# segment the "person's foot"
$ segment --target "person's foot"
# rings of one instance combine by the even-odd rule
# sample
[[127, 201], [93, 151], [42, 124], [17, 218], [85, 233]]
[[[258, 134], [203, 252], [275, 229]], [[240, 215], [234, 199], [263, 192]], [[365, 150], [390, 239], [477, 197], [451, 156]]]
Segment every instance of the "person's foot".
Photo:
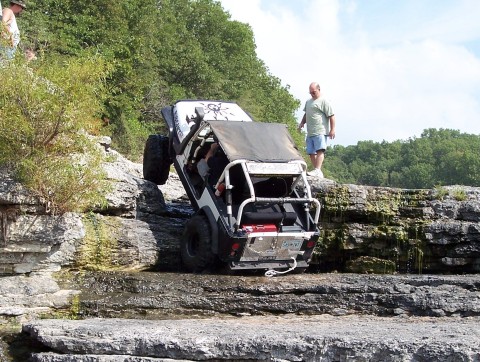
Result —
[[307, 175], [310, 176], [321, 178], [325, 177], [323, 176], [323, 172], [319, 169], [316, 168], [311, 171], [307, 172]]

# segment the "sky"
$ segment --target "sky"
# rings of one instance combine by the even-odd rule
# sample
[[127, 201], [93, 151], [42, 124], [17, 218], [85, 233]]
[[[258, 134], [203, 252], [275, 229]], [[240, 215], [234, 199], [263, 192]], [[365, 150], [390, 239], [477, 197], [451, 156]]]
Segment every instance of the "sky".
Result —
[[296, 113], [299, 122], [303, 114], [303, 105], [309, 97], [308, 86], [313, 81], [320, 83], [322, 96], [332, 104], [336, 119], [336, 137], [329, 145], [355, 145], [360, 141], [389, 142], [421, 136], [423, 130], [430, 128], [458, 130], [465, 133], [480, 135], [480, 0], [220, 0], [222, 7], [236, 20], [250, 25], [254, 34], [258, 57], [263, 61], [273, 76], [278, 77], [294, 97], [302, 102]]

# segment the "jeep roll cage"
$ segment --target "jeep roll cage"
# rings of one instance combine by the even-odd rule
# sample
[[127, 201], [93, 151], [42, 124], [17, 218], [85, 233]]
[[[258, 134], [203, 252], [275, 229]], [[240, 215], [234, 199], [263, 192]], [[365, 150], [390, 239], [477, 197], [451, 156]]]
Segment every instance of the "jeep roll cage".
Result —
[[[288, 203], [305, 204], [305, 213], [309, 214], [311, 202], [316, 205], [313, 226], [318, 223], [320, 211], [320, 204], [318, 200], [312, 197], [310, 187], [304, 187], [304, 195], [300, 195], [296, 187], [301, 184], [308, 185], [305, 173], [307, 166], [297, 149], [285, 125], [276, 123], [236, 122], [211, 121], [202, 123], [200, 130], [208, 129], [211, 131], [203, 133], [208, 137], [213, 134], [230, 162], [225, 168], [215, 186], [217, 190], [221, 184], [225, 183], [227, 193], [235, 187], [231, 180], [230, 169], [236, 165], [240, 165], [247, 185], [249, 195], [240, 203], [236, 216], [236, 223], [232, 221], [233, 212], [232, 208], [227, 208], [229, 227], [236, 231], [242, 224], [242, 218], [247, 218], [251, 222], [264, 223], [273, 219], [281, 218], [284, 223], [294, 217], [287, 212], [254, 213], [243, 210], [250, 204], [275, 204], [284, 205]], [[262, 196], [255, 188], [252, 176], [263, 178], [273, 177], [277, 178], [284, 177], [293, 177], [292, 183], [275, 192], [271, 190]], [[311, 229], [308, 224], [306, 230]], [[227, 196], [227, 207], [229, 198]]]

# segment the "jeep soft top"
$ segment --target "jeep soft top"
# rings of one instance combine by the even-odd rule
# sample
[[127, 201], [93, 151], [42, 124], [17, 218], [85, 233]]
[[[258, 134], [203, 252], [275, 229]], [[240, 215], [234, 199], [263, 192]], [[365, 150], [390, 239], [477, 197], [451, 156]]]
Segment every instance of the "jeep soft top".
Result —
[[[320, 204], [312, 195], [306, 176], [306, 163], [296, 147], [284, 124], [256, 122], [235, 103], [220, 101], [178, 101], [161, 111], [169, 130], [168, 136], [150, 135], [145, 148], [144, 159], [144, 177], [158, 184], [164, 183], [168, 177], [168, 171], [172, 161], [196, 212], [186, 224], [181, 243], [182, 261], [188, 270], [198, 272], [207, 269], [220, 262], [232, 269], [266, 269], [269, 275], [293, 270], [299, 273], [307, 268], [319, 235], [318, 224]], [[213, 143], [218, 144], [216, 155], [225, 159], [217, 179], [212, 180], [213, 173], [208, 170], [204, 158]]]

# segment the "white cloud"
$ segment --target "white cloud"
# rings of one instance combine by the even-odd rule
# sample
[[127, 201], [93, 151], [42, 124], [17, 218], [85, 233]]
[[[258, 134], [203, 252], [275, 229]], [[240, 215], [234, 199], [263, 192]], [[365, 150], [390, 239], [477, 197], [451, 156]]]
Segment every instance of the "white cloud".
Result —
[[[416, 1], [394, 2], [396, 9], [389, 9], [384, 2], [343, 0], [280, 1], [270, 0], [221, 0], [222, 6], [237, 20], [250, 24], [254, 32], [258, 55], [266, 64], [273, 75], [279, 77], [285, 85], [290, 85], [292, 94], [303, 102], [308, 98], [308, 86], [311, 81], [320, 81], [323, 95], [333, 104], [337, 120], [337, 136], [335, 143], [349, 145], [365, 140], [390, 141], [417, 136], [426, 128], [449, 128], [480, 135], [480, 58], [461, 42], [466, 41], [477, 46], [480, 53], [480, 27], [474, 14], [480, 14], [480, 2], [469, 0], [432, 2], [437, 7], [418, 6]], [[382, 5], [382, 9], [365, 9], [366, 4]], [[378, 20], [382, 27], [374, 27], [373, 19]], [[373, 10], [386, 11], [383, 16]]]

